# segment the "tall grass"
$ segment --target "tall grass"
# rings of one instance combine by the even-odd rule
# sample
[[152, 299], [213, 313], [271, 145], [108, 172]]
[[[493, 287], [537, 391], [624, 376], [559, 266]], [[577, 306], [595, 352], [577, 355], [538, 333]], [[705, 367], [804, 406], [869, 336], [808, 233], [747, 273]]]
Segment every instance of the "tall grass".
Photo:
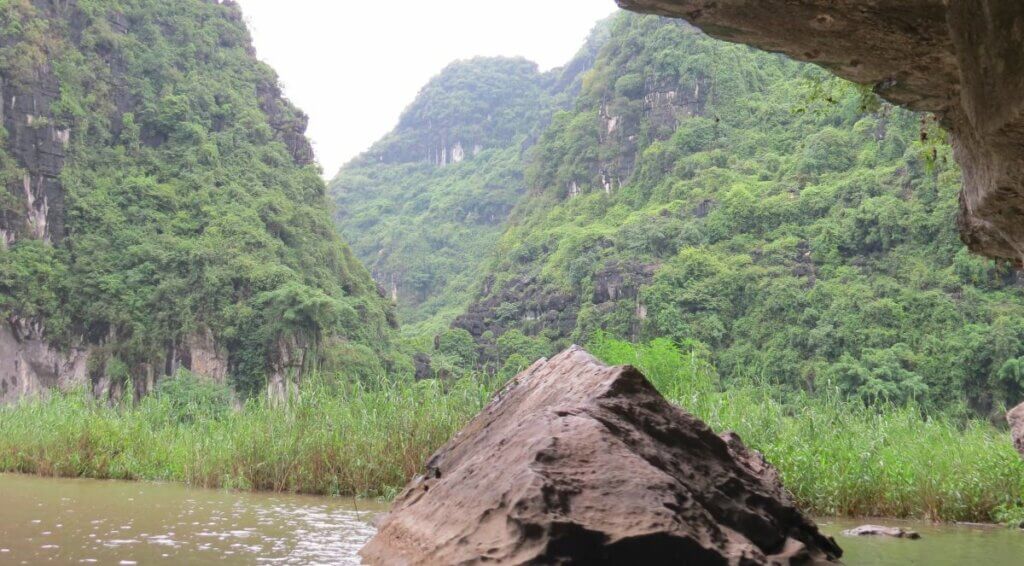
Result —
[[772, 387], [740, 384], [721, 390], [714, 369], [700, 352], [682, 352], [668, 341], [660, 340], [641, 346], [601, 337], [590, 345], [593, 353], [610, 364], [631, 364], [641, 369], [666, 397], [695, 414], [718, 431], [735, 430], [748, 445], [759, 450], [780, 470], [784, 483], [805, 510], [817, 515], [860, 516], [883, 516], [951, 521], [1017, 521], [1024, 516], [1024, 462], [1013, 448], [1009, 434], [983, 421], [963, 421], [940, 415], [925, 415], [919, 407], [884, 404], [869, 407], [856, 400], [844, 400], [835, 392], [790, 395], [781, 403]]
[[156, 395], [148, 398], [136, 407], [112, 407], [90, 399], [83, 393], [60, 394], [0, 409], [0, 471], [56, 476], [177, 481], [204, 487], [389, 497], [419, 471], [426, 458], [471, 418], [490, 398], [487, 386], [465, 380], [447, 389], [435, 381], [370, 388], [354, 385], [337, 392], [319, 387], [309, 387], [283, 406], [273, 406], [263, 401], [251, 401], [241, 409], [206, 418], [184, 418], [178, 398]]
[[[468, 380], [447, 385], [431, 382], [347, 386], [338, 390], [313, 385], [279, 408], [254, 400], [239, 410], [203, 411], [193, 403], [181, 403], [181, 393], [151, 396], [135, 407], [111, 407], [80, 394], [57, 395], [0, 409], [0, 470], [48, 475], [180, 481], [196, 486], [389, 497], [422, 469], [423, 461], [486, 404], [494, 385]], [[1024, 517], [1024, 463], [1014, 451], [1008, 434], [982, 422], [963, 422], [936, 415], [926, 416], [917, 407], [888, 405], [869, 407], [831, 395], [798, 395], [781, 402], [770, 388], [746, 384], [722, 390], [705, 354], [683, 351], [665, 340], [638, 346], [602, 337], [590, 345], [593, 352], [609, 363], [637, 365], [666, 396], [702, 418], [719, 431], [733, 430], [780, 469], [785, 483], [805, 509], [814, 514], [909, 517], [939, 520], [997, 521]]]

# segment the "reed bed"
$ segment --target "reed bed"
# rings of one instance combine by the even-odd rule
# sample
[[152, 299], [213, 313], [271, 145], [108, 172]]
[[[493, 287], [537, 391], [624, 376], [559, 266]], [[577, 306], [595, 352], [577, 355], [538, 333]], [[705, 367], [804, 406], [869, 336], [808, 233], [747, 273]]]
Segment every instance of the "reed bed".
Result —
[[[259, 399], [232, 410], [185, 386], [173, 394], [154, 395], [133, 406], [109, 406], [80, 393], [57, 394], [0, 409], [0, 471], [58, 476], [173, 481], [204, 487], [389, 498], [422, 468], [423, 462], [485, 405], [498, 384], [466, 378], [456, 383], [385, 381], [373, 385], [309, 386], [288, 402], [275, 407]], [[738, 383], [724, 389], [705, 358], [662, 341], [640, 346], [604, 338], [590, 346], [597, 355], [610, 363], [629, 363], [640, 367], [667, 397], [705, 420], [718, 431], [733, 430], [778, 467], [788, 488], [808, 513], [831, 516], [887, 516], [952, 521], [1004, 522], [1024, 518], [1024, 463], [1013, 449], [1008, 433], [982, 421], [968, 421], [927, 414], [917, 406], [868, 405], [827, 393], [788, 395], [783, 402], [772, 388]]]

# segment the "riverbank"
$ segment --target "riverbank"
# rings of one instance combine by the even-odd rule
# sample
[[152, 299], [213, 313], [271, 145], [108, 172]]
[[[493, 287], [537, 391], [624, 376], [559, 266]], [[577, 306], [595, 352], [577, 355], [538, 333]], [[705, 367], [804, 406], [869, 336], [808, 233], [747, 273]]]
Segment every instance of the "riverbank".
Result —
[[[251, 401], [240, 410], [229, 410], [207, 395], [180, 393], [151, 396], [134, 408], [110, 407], [90, 400], [83, 394], [61, 395], [0, 409], [0, 471], [56, 476], [173, 481], [204, 487], [390, 498], [419, 470], [426, 458], [485, 405], [496, 385], [466, 379], [457, 383], [387, 383], [339, 388], [312, 385], [284, 407]], [[1023, 517], [1024, 463], [1013, 449], [1008, 435], [983, 422], [961, 422], [940, 416], [925, 417], [917, 407], [871, 406], [826, 395], [789, 397], [783, 404], [765, 388], [742, 384], [722, 391], [713, 370], [700, 355], [681, 352], [666, 341], [641, 346], [605, 339], [590, 346], [594, 353], [609, 363], [631, 363], [641, 368], [666, 396], [700, 416], [719, 431], [734, 430], [778, 467], [786, 484], [806, 511], [819, 516], [881, 516], [948, 521], [1006, 522]]]

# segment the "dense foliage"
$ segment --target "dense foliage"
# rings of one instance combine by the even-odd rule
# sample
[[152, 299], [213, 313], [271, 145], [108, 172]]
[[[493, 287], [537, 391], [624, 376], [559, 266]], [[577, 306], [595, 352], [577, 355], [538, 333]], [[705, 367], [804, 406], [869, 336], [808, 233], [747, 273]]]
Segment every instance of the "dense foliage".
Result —
[[486, 149], [472, 159], [442, 168], [427, 162], [392, 164], [354, 164], [347, 166], [331, 184], [332, 193], [337, 200], [337, 219], [343, 235], [399, 307], [403, 324], [419, 323], [434, 317], [433, 326], [445, 326], [471, 298], [471, 292], [482, 277], [482, 266], [499, 238], [504, 221], [524, 190], [519, 147]]
[[[544, 81], [535, 64], [522, 58], [481, 58], [453, 62], [425, 85], [414, 101], [403, 113], [395, 130], [377, 143], [355, 161], [363, 163], [401, 163], [425, 161], [441, 164], [453, 163], [451, 151], [458, 144], [466, 154], [471, 155], [474, 149], [507, 147], [532, 129], [543, 111]], [[448, 154], [442, 163], [441, 150], [447, 150]]]
[[[365, 357], [387, 354], [390, 308], [378, 295], [374, 282], [334, 231], [324, 198], [325, 188], [302, 133], [306, 118], [281, 98], [274, 72], [256, 59], [237, 5], [205, 1], [83, 0], [52, 8], [22, 0], [0, 0], [0, 71], [6, 79], [24, 80], [29, 87], [40, 68], [51, 67], [61, 88], [52, 119], [71, 130], [68, 157], [60, 177], [65, 191], [67, 237], [54, 245], [24, 237], [0, 253], [0, 313], [44, 321], [48, 340], [63, 346], [82, 341], [94, 345], [101, 354], [92, 365], [114, 363], [139, 378], [146, 363], [161, 368], [168, 348], [199, 328], [208, 327], [229, 352], [233, 378], [239, 388], [250, 392], [262, 385], [271, 348], [281, 338], [324, 349], [330, 344]], [[17, 166], [0, 150], [0, 167]]]
[[606, 38], [606, 26], [599, 24], [577, 56], [567, 66], [540, 74], [536, 65], [520, 58], [478, 58], [452, 63], [426, 85], [403, 114], [396, 129], [340, 171], [328, 188], [338, 204], [336, 217], [344, 237], [398, 305], [402, 321], [414, 335], [424, 329], [442, 330], [463, 309], [483, 276], [482, 267], [494, 248], [509, 213], [525, 193], [523, 151], [535, 141], [555, 110], [569, 104], [580, 87], [580, 79]]
[[487, 255], [480, 250], [493, 249], [505, 219], [524, 191], [520, 146], [539, 125], [548, 100], [542, 76], [534, 65], [522, 59], [480, 58], [453, 63], [429, 82], [403, 115], [397, 128], [363, 155], [344, 167], [329, 187], [338, 204], [336, 216], [345, 238], [400, 307], [404, 323], [418, 323], [433, 317], [425, 326], [443, 328], [470, 299], [470, 291], [481, 278], [481, 267]]
[[[486, 344], [508, 329], [519, 329], [554, 347], [585, 341], [599, 329], [635, 339], [666, 338], [680, 344], [695, 341], [707, 347], [725, 380], [754, 379], [792, 391], [836, 388], [866, 401], [920, 402], [928, 406], [968, 408], [985, 415], [1024, 395], [1020, 360], [1024, 354], [1024, 297], [1014, 270], [968, 254], [956, 237], [954, 222], [960, 175], [932, 120], [883, 104], [856, 87], [783, 57], [713, 40], [678, 21], [621, 14], [584, 83], [574, 109], [558, 113], [531, 153], [526, 177], [530, 192], [515, 211], [499, 244], [476, 307], [460, 322]], [[569, 328], [550, 322], [563, 314], [545, 311], [545, 301], [558, 296], [573, 297]]]

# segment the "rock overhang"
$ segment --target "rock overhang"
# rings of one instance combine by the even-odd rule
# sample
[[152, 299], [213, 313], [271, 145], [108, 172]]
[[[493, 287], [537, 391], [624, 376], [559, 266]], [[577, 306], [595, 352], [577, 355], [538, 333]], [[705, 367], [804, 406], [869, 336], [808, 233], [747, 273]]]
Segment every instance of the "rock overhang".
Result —
[[962, 168], [964, 180], [957, 223], [963, 242], [975, 253], [1020, 263], [1024, 258], [1024, 2], [1010, 0], [616, 0], [624, 9], [685, 19], [713, 37], [784, 54], [798, 60], [815, 63], [841, 77], [862, 84], [870, 84], [881, 98], [916, 111], [933, 112], [950, 135], [956, 158]]

